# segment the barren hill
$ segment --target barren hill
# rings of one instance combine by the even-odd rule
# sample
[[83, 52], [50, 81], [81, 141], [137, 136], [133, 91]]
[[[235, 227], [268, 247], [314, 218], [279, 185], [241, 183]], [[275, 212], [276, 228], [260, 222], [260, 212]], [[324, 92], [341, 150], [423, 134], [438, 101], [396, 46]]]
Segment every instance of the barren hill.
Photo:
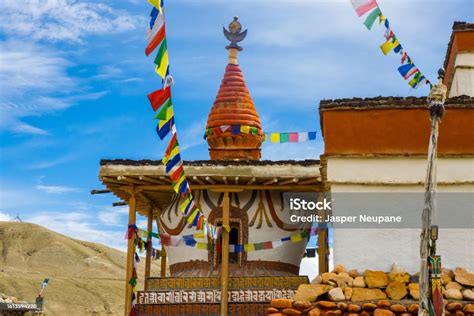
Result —
[[[11, 222], [0, 222], [0, 292], [15, 296], [23, 300], [33, 302], [43, 279], [49, 277], [50, 283], [45, 293], [45, 308], [47, 315], [119, 315], [123, 313], [124, 302], [125, 272], [125, 253], [102, 245], [73, 239], [34, 224]], [[159, 275], [159, 264], [152, 264], [152, 275]], [[139, 268], [139, 280], [143, 282], [143, 263], [143, 259]], [[142, 288], [142, 283], [137, 287]]]

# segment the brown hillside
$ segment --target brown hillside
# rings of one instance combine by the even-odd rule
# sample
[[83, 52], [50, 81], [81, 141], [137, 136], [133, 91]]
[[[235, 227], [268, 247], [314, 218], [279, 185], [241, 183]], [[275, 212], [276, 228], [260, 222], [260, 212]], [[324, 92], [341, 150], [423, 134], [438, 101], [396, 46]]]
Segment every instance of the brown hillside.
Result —
[[[45, 308], [47, 315], [119, 315], [123, 313], [124, 302], [125, 270], [125, 253], [102, 245], [73, 239], [34, 224], [11, 222], [0, 222], [0, 292], [15, 296], [22, 300], [33, 302], [42, 281], [45, 277], [50, 277], [50, 283], [45, 293]], [[152, 267], [152, 275], [159, 275], [159, 263], [154, 263]], [[139, 280], [142, 281], [144, 263], [142, 259], [139, 269]], [[143, 286], [140, 282], [139, 289]]]

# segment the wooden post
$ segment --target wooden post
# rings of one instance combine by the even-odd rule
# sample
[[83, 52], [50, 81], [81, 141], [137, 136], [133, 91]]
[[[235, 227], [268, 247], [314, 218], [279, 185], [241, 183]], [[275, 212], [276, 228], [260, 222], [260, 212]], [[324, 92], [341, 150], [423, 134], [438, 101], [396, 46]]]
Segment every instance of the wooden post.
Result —
[[[328, 227], [327, 223], [319, 223], [318, 226], [318, 268], [320, 274], [327, 272], [329, 272], [329, 259], [326, 255], [329, 247], [328, 242]], [[330, 196], [329, 192], [321, 192], [318, 197], [318, 201], [324, 201], [325, 198], [329, 198]], [[329, 215], [327, 210], [323, 210], [317, 213], [324, 219]]]
[[329, 271], [329, 259], [326, 255], [329, 246], [327, 242], [328, 240], [328, 231], [327, 224], [320, 224], [318, 227], [318, 264], [319, 274], [321, 274]]
[[166, 251], [164, 247], [162, 245], [161, 256], [161, 267], [160, 276], [162, 277], [166, 277], [167, 259]]
[[[127, 252], [126, 278], [125, 281], [126, 287], [125, 294], [126, 292], [125, 299], [125, 316], [129, 316], [131, 309], [132, 287], [129, 282], [132, 276], [133, 272], [134, 261], [135, 249], [135, 236], [133, 233], [132, 236], [128, 239]], [[136, 204], [135, 193], [136, 192], [132, 191], [130, 196], [129, 203], [129, 218], [128, 225], [135, 225], [136, 221]]]
[[222, 242], [221, 249], [221, 304], [220, 315], [228, 315], [228, 279], [229, 239], [229, 232], [224, 228], [229, 226], [229, 219], [230, 207], [229, 192], [224, 192], [223, 204], [222, 221], [222, 225], [223, 227], [221, 237]]
[[444, 77], [444, 69], [439, 69], [438, 74], [439, 82], [433, 86], [427, 99], [428, 103], [431, 123], [431, 127], [428, 151], [424, 201], [424, 205], [422, 213], [422, 230], [420, 238], [420, 260], [419, 292], [420, 296], [419, 301], [419, 308], [418, 315], [423, 316], [431, 314], [430, 307], [432, 300], [429, 287], [430, 281], [428, 261], [430, 246], [430, 235], [432, 215], [436, 206], [435, 200], [436, 182], [437, 142], [438, 144], [439, 123], [444, 112], [444, 104], [447, 92], [447, 88], [442, 81]]
[[[150, 276], [151, 263], [151, 259], [152, 249], [149, 248], [151, 247], [147, 247], [146, 250], [145, 271], [145, 281], [144, 285], [146, 291], [146, 281]], [[150, 233], [152, 231], [153, 221], [153, 210], [154, 209], [150, 208], [147, 218], [147, 231]], [[148, 234], [147, 239], [147, 245], [151, 245], [152, 238], [150, 234]]]
[[[167, 266], [166, 257], [166, 251], [162, 244], [162, 249], [160, 253], [161, 264], [160, 271], [160, 277], [166, 277], [166, 264]], [[160, 223], [159, 218], [160, 214], [158, 214], [157, 217], [156, 221], [157, 227], [158, 232], [162, 233], [163, 231], [160, 226]]]

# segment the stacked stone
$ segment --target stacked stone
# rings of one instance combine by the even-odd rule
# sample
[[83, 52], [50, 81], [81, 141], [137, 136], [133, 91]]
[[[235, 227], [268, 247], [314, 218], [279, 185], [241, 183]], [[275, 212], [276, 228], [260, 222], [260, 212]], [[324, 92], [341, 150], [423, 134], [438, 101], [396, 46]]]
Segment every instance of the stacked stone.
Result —
[[[271, 305], [267, 310], [267, 315], [276, 316], [290, 315], [325, 316], [354, 316], [358, 315], [371, 316], [407, 316], [418, 315], [419, 305], [413, 301], [406, 300], [402, 301], [393, 301], [385, 300], [358, 302], [337, 302], [322, 300], [323, 301], [312, 302], [299, 300], [283, 299], [273, 299]], [[455, 302], [447, 302], [445, 316], [455, 315], [474, 315], [474, 304], [467, 303], [466, 301], [459, 301]]]
[[22, 301], [17, 298], [13, 296], [9, 296], [3, 293], [0, 293], [0, 303], [6, 303], [10, 304], [13, 303], [17, 304], [22, 303], [27, 303], [23, 301]]
[[[398, 266], [394, 265], [391, 272], [366, 270], [362, 275], [356, 270], [347, 271], [343, 265], [337, 265], [333, 271], [317, 276], [310, 284], [301, 284], [292, 300], [273, 300], [267, 314], [296, 315], [390, 315], [416, 315], [418, 311], [419, 290], [418, 279], [418, 274], [410, 275]], [[443, 294], [445, 298], [446, 315], [474, 315], [474, 291], [474, 275], [466, 270], [458, 267], [455, 271], [443, 269], [441, 281], [443, 285]]]

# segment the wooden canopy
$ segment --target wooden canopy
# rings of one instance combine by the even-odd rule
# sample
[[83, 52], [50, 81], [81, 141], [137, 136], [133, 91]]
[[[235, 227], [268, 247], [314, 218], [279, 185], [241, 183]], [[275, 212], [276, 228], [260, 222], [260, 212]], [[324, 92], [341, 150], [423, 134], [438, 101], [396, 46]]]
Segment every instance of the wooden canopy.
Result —
[[[308, 191], [324, 191], [321, 179], [319, 160], [286, 161], [211, 161], [194, 161], [184, 162], [186, 175], [192, 190], [234, 190], [261, 190]], [[101, 160], [100, 179], [111, 192], [128, 204], [130, 193], [133, 189], [136, 193], [137, 212], [145, 216], [151, 210], [163, 210], [170, 202], [174, 193], [170, 181], [160, 160]]]

